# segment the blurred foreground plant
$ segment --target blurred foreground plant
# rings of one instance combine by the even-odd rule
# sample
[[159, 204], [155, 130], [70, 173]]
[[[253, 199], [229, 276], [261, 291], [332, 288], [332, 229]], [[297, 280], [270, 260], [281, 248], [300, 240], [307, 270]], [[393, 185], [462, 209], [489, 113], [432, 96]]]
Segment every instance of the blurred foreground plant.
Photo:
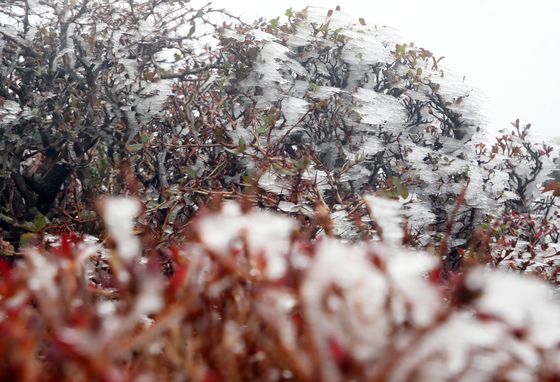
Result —
[[[291, 218], [229, 202], [200, 213], [187, 232], [188, 240], [182, 245], [163, 249], [141, 248], [140, 238], [134, 235], [134, 217], [140, 213], [140, 203], [130, 199], [107, 199], [99, 203], [109, 236], [103, 245], [74, 236], [65, 235], [52, 242], [49, 248], [27, 249], [25, 260], [12, 269], [3, 266], [0, 284], [0, 380], [144, 381], [181, 380], [208, 381], [277, 380], [324, 381], [361, 380], [383, 381], [426, 380], [553, 380], [560, 377], [560, 306], [547, 285], [529, 278], [472, 268], [462, 274], [444, 274], [438, 258], [402, 247], [401, 216], [395, 202], [371, 196], [364, 198], [372, 217], [382, 228], [381, 241], [346, 244], [326, 235], [311, 242], [312, 228], [303, 229]], [[329, 216], [319, 209], [314, 215], [312, 225], [324, 227], [328, 232]]]

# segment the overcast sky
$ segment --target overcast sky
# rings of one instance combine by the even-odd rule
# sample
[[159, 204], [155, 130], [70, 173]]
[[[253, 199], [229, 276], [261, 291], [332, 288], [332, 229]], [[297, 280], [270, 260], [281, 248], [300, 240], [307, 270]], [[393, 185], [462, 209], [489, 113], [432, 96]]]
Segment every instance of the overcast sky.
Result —
[[430, 50], [439, 56], [445, 56], [444, 61], [448, 69], [465, 76], [468, 83], [482, 91], [486, 97], [483, 107], [491, 129], [495, 131], [509, 126], [509, 122], [519, 117], [524, 122], [532, 122], [536, 134], [548, 138], [560, 136], [560, 124], [556, 117], [560, 112], [560, 0], [399, 0], [360, 0], [293, 0], [272, 2], [265, 0], [214, 0], [213, 4], [243, 15], [247, 19], [262, 17], [270, 18], [282, 15], [287, 8], [301, 9], [307, 5], [335, 8], [339, 4], [343, 11], [366, 19], [368, 23], [391, 26], [401, 31], [404, 41], [411, 41]]

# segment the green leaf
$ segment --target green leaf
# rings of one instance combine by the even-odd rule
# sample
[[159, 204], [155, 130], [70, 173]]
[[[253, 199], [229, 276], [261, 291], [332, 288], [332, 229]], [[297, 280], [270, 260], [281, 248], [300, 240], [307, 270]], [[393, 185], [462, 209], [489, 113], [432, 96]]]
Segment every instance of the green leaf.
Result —
[[152, 137], [150, 134], [144, 134], [146, 135], [141, 135], [141, 140], [143, 144], [149, 143], [151, 141]]
[[13, 224], [14, 223], [14, 219], [8, 216], [1, 213], [0, 214], [0, 221], [1, 221], [5, 222], [9, 224]]
[[289, 8], [285, 11], [285, 16], [288, 16], [286, 17], [291, 18], [293, 15], [293, 11], [291, 7]]
[[130, 152], [136, 152], [140, 150], [144, 147], [144, 145], [143, 143], [139, 143], [137, 144], [133, 144], [127, 145], [126, 149]]
[[359, 20], [358, 20], [361, 25], [366, 25], [365, 19], [363, 18], [359, 18]]
[[309, 83], [308, 88], [308, 90], [313, 91], [317, 91], [320, 87], [321, 86], [315, 83]]
[[295, 166], [297, 170], [303, 170], [307, 168], [309, 166], [310, 162], [309, 158], [305, 157], [303, 157], [295, 162]]
[[190, 167], [184, 166], [186, 167], [181, 168], [182, 171], [190, 177], [192, 178], [196, 178], [197, 177], [197, 173], [196, 170]]
[[19, 242], [19, 246], [23, 248], [33, 244], [38, 239], [38, 235], [34, 233], [28, 232], [29, 233], [24, 233], [20, 235]]
[[395, 199], [396, 197], [395, 192], [392, 190], [380, 190], [375, 193], [380, 197], [391, 199]]
[[403, 183], [402, 188], [401, 194], [400, 194], [403, 199], [407, 199], [409, 196], [409, 192], [407, 187]]
[[44, 215], [40, 214], [34, 218], [33, 224], [35, 229], [35, 231], [39, 231], [43, 230], [46, 226], [48, 222], [47, 218]]
[[241, 137], [238, 142], [238, 153], [243, 153], [246, 149], [247, 148], [245, 140]]
[[269, 23], [270, 27], [274, 28], [278, 28], [279, 26], [279, 17], [275, 17], [277, 18], [271, 19]]

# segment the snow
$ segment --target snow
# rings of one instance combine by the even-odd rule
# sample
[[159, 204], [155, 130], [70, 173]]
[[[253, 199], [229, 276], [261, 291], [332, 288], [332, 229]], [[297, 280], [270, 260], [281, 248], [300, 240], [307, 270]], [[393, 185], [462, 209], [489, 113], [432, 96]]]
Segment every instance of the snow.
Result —
[[289, 189], [288, 185], [282, 184], [281, 179], [273, 170], [268, 170], [263, 172], [258, 181], [258, 185], [263, 189], [269, 192], [275, 193], [280, 195], [288, 193]]
[[249, 255], [254, 261], [258, 261], [258, 257], [263, 254], [266, 256], [265, 277], [273, 279], [282, 277], [286, 270], [286, 256], [290, 249], [291, 235], [296, 226], [293, 220], [264, 211], [252, 211], [246, 214], [242, 214], [239, 205], [233, 202], [228, 202], [224, 205], [222, 214], [211, 215], [201, 218], [199, 225], [199, 235], [208, 248], [221, 256], [225, 256], [233, 249], [242, 249], [243, 243], [240, 239], [244, 237], [249, 249]]
[[295, 204], [290, 202], [284, 201], [280, 201], [277, 206], [279, 210], [288, 213], [296, 213], [304, 215], [310, 217], [312, 217], [314, 212], [312, 208], [306, 205], [300, 204]]
[[24, 119], [31, 117], [31, 109], [26, 106], [22, 109], [18, 102], [10, 100], [4, 100], [2, 106], [0, 106], [0, 122], [6, 123], [15, 122], [19, 120]]
[[[331, 364], [328, 339], [334, 339], [357, 358], [375, 368], [376, 360], [380, 360], [391, 343], [407, 353], [388, 377], [392, 381], [408, 380], [410, 373], [416, 373], [417, 380], [471, 380], [490, 381], [503, 370], [504, 366], [516, 360], [508, 374], [512, 380], [534, 380], [535, 371], [541, 364], [539, 352], [543, 349], [550, 352], [550, 360], [559, 355], [556, 347], [560, 342], [560, 308], [557, 300], [553, 300], [551, 289], [540, 281], [526, 279], [519, 276], [478, 269], [472, 272], [466, 286], [481, 293], [470, 308], [456, 310], [439, 324], [443, 306], [437, 289], [421, 276], [437, 265], [436, 259], [428, 255], [379, 245], [363, 247], [345, 245], [324, 238], [318, 245], [316, 256], [307, 273], [302, 292], [308, 318], [311, 324], [314, 340], [324, 367], [320, 372], [326, 380], [337, 380], [338, 370]], [[398, 325], [409, 321], [419, 332], [403, 330], [394, 337], [390, 336], [391, 322]], [[367, 259], [366, 250], [382, 257], [387, 272], [376, 268]], [[511, 336], [512, 329], [528, 328], [527, 340]], [[489, 321], [478, 319], [473, 310], [478, 314], [489, 315], [498, 319]], [[424, 336], [421, 328], [427, 328]]]
[[[244, 213], [237, 202], [226, 201], [218, 212], [203, 212], [192, 222], [197, 238], [185, 245], [183, 254], [188, 258], [189, 272], [185, 290], [193, 298], [218, 299], [242, 279], [251, 293], [244, 297], [234, 294], [234, 305], [242, 310], [251, 305], [251, 324], [262, 322], [281, 346], [297, 355], [304, 371], [311, 372], [311, 361], [316, 360], [321, 367], [315, 377], [327, 381], [343, 380], [344, 376], [333, 352], [350, 355], [368, 376], [382, 375], [387, 381], [421, 380], [493, 381], [498, 376], [514, 381], [537, 381], [544, 371], [558, 372], [560, 355], [560, 304], [551, 287], [540, 280], [481, 267], [466, 269], [455, 290], [444, 292], [445, 283], [434, 282], [428, 276], [441, 265], [434, 255], [401, 246], [404, 208], [399, 201], [366, 195], [364, 199], [374, 219], [381, 225], [383, 241], [363, 241], [352, 244], [324, 236], [313, 241], [301, 240], [293, 235], [298, 227], [294, 219], [281, 214], [255, 208]], [[95, 354], [119, 340], [124, 333], [158, 326], [157, 330], [182, 321], [183, 308], [161, 321], [156, 315], [164, 308], [163, 294], [165, 281], [159, 274], [151, 272], [144, 261], [131, 265], [129, 276], [135, 279], [133, 299], [98, 299], [95, 306], [99, 330], [95, 332], [86, 327], [61, 325], [57, 330], [57, 336], [83, 354]], [[131, 198], [107, 198], [102, 205], [108, 233], [116, 243], [118, 253], [133, 256], [129, 249], [136, 247], [132, 221], [140, 212], [139, 203]], [[68, 267], [68, 260], [52, 260], [35, 250], [29, 250], [22, 266], [30, 269], [29, 292], [53, 299], [63, 298], [57, 276]], [[234, 354], [243, 354], [248, 349], [246, 339], [248, 326], [224, 315], [215, 319], [223, 328], [221, 343]], [[19, 306], [31, 296], [24, 294], [11, 297], [7, 306]], [[89, 247], [88, 256], [99, 249], [97, 242], [89, 240], [79, 245]], [[290, 212], [305, 206], [283, 201], [282, 210]], [[304, 320], [305, 341], [293, 317], [296, 313]], [[146, 346], [154, 352], [161, 351], [159, 339], [152, 339]], [[345, 218], [343, 206], [336, 206], [330, 214]], [[85, 302], [73, 298], [68, 304], [79, 306]], [[220, 270], [222, 265], [231, 266], [231, 272]], [[5, 314], [0, 311], [0, 320], [5, 320]], [[122, 309], [129, 303], [131, 310]]]
[[388, 244], [393, 245], [399, 245], [402, 241], [404, 235], [402, 226], [403, 224], [403, 220], [401, 216], [401, 201], [385, 199], [371, 195], [365, 195], [364, 200], [368, 208], [370, 214], [372, 218], [380, 228], [383, 241]]
[[156, 26], [149, 20], [144, 19], [138, 21], [138, 28], [137, 32], [140, 39], [144, 39], [144, 38], [153, 36]]
[[[510, 380], [528, 381], [536, 380], [536, 371], [542, 368], [541, 351], [547, 352], [552, 359], [559, 357], [557, 346], [560, 339], [558, 320], [560, 312], [557, 301], [552, 301], [549, 288], [541, 282], [525, 279], [515, 275], [490, 272], [480, 269], [471, 274], [468, 285], [481, 291], [481, 295], [474, 304], [477, 314], [488, 314], [496, 318], [489, 321], [477, 319], [470, 311], [458, 311], [422, 341], [416, 345], [391, 379], [395, 381], [408, 379], [405, 376], [417, 367], [422, 373], [416, 376], [421, 380], [440, 380], [449, 379], [465, 381], [489, 381], [505, 372]], [[528, 328], [528, 340], [511, 335], [512, 331]], [[512, 365], [506, 370], [504, 365]]]
[[[324, 361], [325, 369], [321, 371], [324, 378], [331, 379], [337, 372], [329, 361], [327, 339], [330, 335], [362, 359], [378, 356], [380, 349], [387, 345], [385, 334], [389, 331], [388, 318], [382, 314], [388, 287], [387, 283], [366, 259], [364, 250], [356, 247], [344, 245], [330, 240], [323, 240], [318, 247], [316, 258], [306, 276], [301, 293], [309, 322], [313, 329], [313, 338], [321, 357]], [[325, 307], [325, 299], [330, 295], [330, 304]]]
[[516, 275], [505, 273], [492, 273], [480, 270], [469, 278], [468, 282], [475, 287], [484, 288], [485, 294], [478, 300], [476, 305], [478, 310], [498, 317], [512, 327], [520, 329], [528, 329], [529, 340], [546, 348], [552, 348], [560, 344], [560, 311], [558, 307], [558, 300], [553, 298], [551, 289], [545, 284], [535, 279], [528, 278], [522, 279]]
[[[305, 18], [292, 24], [295, 30], [288, 32], [278, 29], [270, 33], [255, 28], [239, 33], [226, 29], [223, 36], [244, 42], [245, 36], [260, 49], [249, 76], [240, 83], [242, 90], [254, 96], [244, 102], [252, 105], [255, 100], [257, 110], [268, 114], [271, 107], [279, 108], [285, 120], [285, 129], [275, 129], [270, 136], [274, 144], [282, 137], [298, 155], [313, 150], [317, 159], [312, 160], [304, 175], [325, 198], [342, 190], [350, 189], [357, 196], [368, 190], [383, 188], [386, 179], [400, 173], [414, 199], [409, 198], [404, 212], [413, 230], [424, 231], [435, 222], [441, 223], [451, 211], [453, 205], [441, 205], [446, 201], [457, 197], [470, 178], [471, 186], [467, 191], [464, 209], [475, 209], [476, 224], [486, 211], [498, 212], [499, 201], [492, 197], [497, 192], [506, 196], [502, 176], [488, 181], [486, 168], [480, 168], [471, 152], [483, 136], [476, 128], [485, 124], [478, 107], [480, 98], [476, 90], [465, 84], [462, 77], [432, 67], [432, 60], [420, 58], [421, 50], [409, 44], [403, 45], [399, 34], [387, 27], [368, 25], [338, 10], [327, 16], [327, 9], [310, 7], [305, 12]], [[288, 174], [268, 170], [259, 180], [259, 187], [280, 196], [288, 195], [291, 185]], [[356, 232], [344, 208], [331, 214], [336, 234], [346, 238], [356, 237]], [[414, 61], [397, 57], [397, 42], [406, 51], [416, 55]], [[449, 117], [440, 107], [447, 107], [449, 112], [457, 113], [458, 122], [445, 124]], [[227, 133], [235, 143], [244, 135], [237, 129]], [[335, 175], [339, 190], [334, 190], [328, 179]], [[314, 178], [316, 168], [327, 171], [325, 176]], [[285, 132], [303, 117], [303, 121], [285, 136]], [[342, 162], [348, 165], [344, 171], [337, 167]], [[435, 97], [436, 93], [441, 95], [441, 105]], [[420, 242], [426, 242], [429, 236], [423, 235]], [[246, 133], [245, 142], [252, 138]], [[349, 130], [352, 138], [346, 139]], [[284, 123], [282, 118], [276, 124]]]
[[337, 94], [341, 92], [341, 89], [336, 87], [328, 86], [317, 86], [317, 87], [311, 90], [310, 93], [310, 97], [317, 99], [328, 99]]
[[115, 242], [117, 254], [126, 262], [130, 262], [136, 258], [141, 254], [141, 248], [139, 240], [133, 233], [134, 224], [134, 220], [140, 212], [140, 204], [137, 200], [124, 197], [106, 198], [102, 204], [104, 221], [109, 234]]
[[389, 131], [402, 127], [406, 120], [406, 115], [404, 109], [398, 99], [394, 97], [378, 93], [372, 90], [362, 88], [358, 88], [356, 93], [353, 94], [354, 99], [360, 103], [356, 110], [362, 117], [361, 122], [370, 125], [387, 125]]
[[294, 97], [287, 97], [282, 100], [282, 108], [285, 119], [286, 117], [286, 122], [287, 128], [290, 128], [296, 124], [309, 109], [309, 103], [302, 99]]
[[136, 312], [142, 315], [148, 315], [156, 313], [163, 307], [164, 303], [162, 296], [163, 283], [161, 279], [155, 275], [152, 275], [145, 278], [141, 284], [141, 290], [139, 294], [136, 298], [135, 305]]
[[[302, 295], [307, 316], [312, 327], [313, 337], [325, 368], [321, 371], [324, 379], [331, 380], [338, 372], [329, 361], [330, 357], [327, 340], [334, 339], [361, 361], [372, 362], [383, 357], [385, 349], [390, 346], [391, 321], [402, 322], [410, 320], [416, 325], [422, 326], [430, 324], [434, 319], [439, 304], [437, 292], [427, 284], [421, 275], [435, 265], [435, 259], [420, 254], [414, 255], [388, 247], [346, 245], [330, 239], [323, 239], [318, 245], [315, 259], [307, 273], [302, 290]], [[387, 273], [374, 267], [367, 257], [367, 250], [380, 255], [387, 264]]]
[[59, 294], [57, 287], [56, 277], [58, 272], [57, 266], [51, 262], [50, 262], [35, 249], [30, 249], [27, 254], [27, 256], [31, 263], [32, 273], [28, 280], [28, 285], [30, 290], [44, 293], [51, 299], [58, 298]]
[[139, 100], [136, 109], [137, 113], [140, 115], [143, 122], [147, 122], [162, 111], [164, 104], [168, 97], [173, 94], [172, 88], [173, 86], [173, 81], [167, 80], [156, 80], [158, 81], [148, 82], [143, 86], [142, 91], [138, 96]]

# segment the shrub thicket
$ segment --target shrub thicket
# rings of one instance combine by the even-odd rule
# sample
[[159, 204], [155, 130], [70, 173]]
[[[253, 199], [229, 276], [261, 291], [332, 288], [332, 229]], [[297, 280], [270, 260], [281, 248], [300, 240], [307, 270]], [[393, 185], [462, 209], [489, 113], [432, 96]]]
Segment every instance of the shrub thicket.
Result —
[[[3, 380], [35, 381], [40, 380], [193, 380], [197, 381], [286, 380], [311, 381], [375, 380], [379, 381], [432, 380], [556, 380], [559, 376], [560, 308], [543, 282], [474, 267], [447, 277], [437, 257], [401, 247], [400, 212], [394, 202], [371, 196], [364, 198], [383, 231], [383, 240], [348, 244], [329, 237], [311, 241], [312, 230], [301, 228], [294, 219], [230, 202], [201, 213], [189, 228], [189, 239], [180, 246], [149, 250], [149, 255], [141, 256], [141, 240], [132, 232], [134, 216], [142, 210], [138, 201], [127, 199], [110, 199], [100, 202], [110, 240], [107, 247], [74, 237], [62, 236], [47, 249], [27, 249], [24, 260], [13, 270], [2, 269], [0, 312], [1, 353], [0, 376]], [[311, 228], [328, 227], [328, 215], [317, 213]]]
[[[137, 378], [205, 380], [363, 380], [429, 380], [558, 379], [559, 309], [541, 283], [483, 269], [492, 268], [531, 274], [558, 286], [560, 183], [553, 179], [554, 147], [531, 136], [529, 126], [516, 121], [496, 139], [489, 139], [477, 109], [477, 94], [460, 78], [443, 70], [442, 61], [430, 51], [402, 41], [391, 28], [375, 26], [333, 10], [286, 11], [285, 18], [247, 24], [208, 5], [196, 10], [185, 1], [19, 0], [3, 6], [0, 27], [0, 248], [5, 259], [23, 258], [10, 266], [1, 262], [0, 297], [1, 373], [4, 379], [128, 380]], [[95, 206], [99, 196], [126, 195], [135, 199], [106, 199]], [[214, 14], [226, 20], [218, 26]]]

